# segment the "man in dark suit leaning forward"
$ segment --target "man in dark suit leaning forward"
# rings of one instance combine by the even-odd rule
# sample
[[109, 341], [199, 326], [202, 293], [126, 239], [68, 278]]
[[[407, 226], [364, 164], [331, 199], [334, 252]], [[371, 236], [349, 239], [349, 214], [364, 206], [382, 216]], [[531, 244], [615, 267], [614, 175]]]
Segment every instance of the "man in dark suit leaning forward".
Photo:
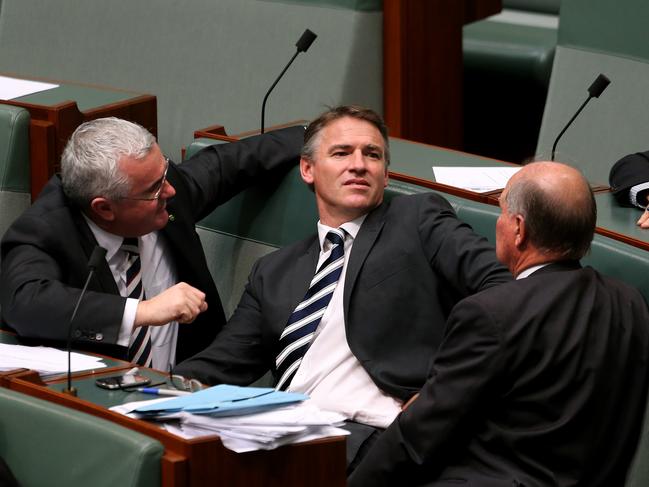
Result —
[[576, 486], [601, 487], [622, 486], [640, 434], [648, 385], [649, 315], [645, 301], [636, 289], [580, 265], [579, 259], [588, 251], [595, 229], [596, 207], [589, 185], [577, 170], [558, 163], [535, 163], [524, 167], [511, 179], [500, 199], [501, 213], [496, 226], [498, 259], [507, 265], [517, 280], [461, 300], [450, 313], [441, 347], [433, 363], [429, 378], [421, 393], [376, 442], [350, 478], [349, 487], [407, 485], [427, 486], [466, 485], [486, 487], [507, 486]]
[[399, 413], [403, 404], [423, 387], [431, 359], [440, 342], [447, 313], [460, 298], [511, 279], [509, 272], [496, 261], [494, 249], [467, 225], [459, 221], [448, 202], [435, 193], [397, 197], [383, 203], [389, 157], [387, 129], [377, 113], [358, 107], [342, 106], [324, 113], [307, 127], [300, 165], [303, 180], [313, 187], [320, 219], [314, 236], [261, 258], [254, 266], [237, 310], [210, 347], [177, 367], [177, 373], [211, 383], [249, 384], [271, 369], [278, 388], [306, 392], [320, 407], [341, 412], [349, 419], [348, 460], [351, 466], [358, 450], [364, 449]]
[[62, 155], [62, 174], [53, 176], [33, 205], [16, 220], [4, 235], [1, 246], [2, 262], [0, 289], [3, 322], [20, 335], [38, 340], [65, 341], [73, 309], [88, 274], [87, 262], [97, 244], [107, 249], [105, 260], [97, 268], [74, 322], [76, 348], [96, 350], [164, 370], [175, 363], [200, 351], [211, 342], [225, 322], [224, 312], [195, 227], [196, 222], [246, 187], [268, 176], [270, 171], [286, 171], [297, 163], [304, 132], [303, 127], [295, 127], [232, 143], [208, 147], [178, 166], [164, 157], [153, 135], [139, 125], [117, 118], [104, 118], [82, 124], [72, 135]]

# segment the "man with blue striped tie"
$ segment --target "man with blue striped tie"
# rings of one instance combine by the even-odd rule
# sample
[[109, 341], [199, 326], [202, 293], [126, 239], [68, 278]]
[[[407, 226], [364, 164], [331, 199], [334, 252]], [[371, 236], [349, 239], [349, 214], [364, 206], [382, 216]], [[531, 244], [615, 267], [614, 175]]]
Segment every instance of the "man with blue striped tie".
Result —
[[62, 156], [61, 175], [53, 176], [32, 206], [13, 223], [3, 238], [1, 248], [0, 297], [3, 323], [22, 336], [41, 342], [64, 342], [67, 337], [72, 310], [87, 274], [86, 264], [95, 247], [100, 246], [106, 250], [105, 261], [98, 266], [72, 326], [75, 348], [97, 351], [163, 370], [201, 350], [212, 341], [226, 320], [217, 288], [209, 271], [200, 240], [195, 230], [196, 223], [239, 192], [272, 173], [285, 171], [297, 164], [304, 128], [291, 127], [232, 143], [208, 147], [178, 165], [164, 156], [152, 133], [135, 123], [111, 117], [93, 120], [80, 125], [71, 136]]
[[415, 395], [426, 381], [429, 365], [442, 336], [447, 313], [460, 298], [511, 279], [509, 272], [497, 263], [494, 249], [456, 216], [448, 202], [435, 193], [398, 197], [383, 203], [384, 190], [388, 182], [389, 148], [387, 130], [381, 118], [374, 111], [354, 106], [341, 106], [327, 111], [307, 127], [300, 165], [302, 179], [314, 190], [320, 220], [314, 236], [261, 258], [254, 266], [241, 301], [232, 318], [207, 350], [178, 365], [176, 372], [209, 383], [249, 384], [271, 369], [278, 389], [305, 392], [322, 408], [341, 412], [348, 418], [347, 427], [352, 433], [346, 446], [350, 472], [375, 439], [392, 422], [408, 399]]

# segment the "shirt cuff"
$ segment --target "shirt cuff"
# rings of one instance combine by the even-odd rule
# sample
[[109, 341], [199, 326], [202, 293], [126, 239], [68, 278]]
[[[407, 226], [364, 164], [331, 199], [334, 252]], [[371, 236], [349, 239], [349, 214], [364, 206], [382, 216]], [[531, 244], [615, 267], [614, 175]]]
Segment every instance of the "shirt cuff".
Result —
[[645, 190], [649, 190], [649, 182], [645, 182], [631, 187], [629, 191], [629, 199], [631, 204], [639, 207], [643, 209], [647, 207], [646, 194], [647, 193], [643, 194], [639, 202], [638, 200], [641, 192], [644, 192]]
[[119, 345], [128, 347], [129, 346], [136, 314], [138, 303], [139, 305], [139, 300], [131, 298], [127, 298], [117, 343]]

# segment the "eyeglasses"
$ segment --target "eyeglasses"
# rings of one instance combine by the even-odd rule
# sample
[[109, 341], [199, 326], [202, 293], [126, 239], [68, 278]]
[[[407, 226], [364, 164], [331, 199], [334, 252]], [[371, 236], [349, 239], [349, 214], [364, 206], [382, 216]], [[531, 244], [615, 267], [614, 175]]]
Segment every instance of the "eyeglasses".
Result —
[[165, 157], [165, 169], [158, 188], [151, 196], [127, 197], [122, 197], [122, 199], [134, 200], [141, 201], [154, 201], [159, 199], [167, 178], [167, 174], [169, 167], [169, 158]]
[[188, 379], [180, 375], [174, 374], [173, 373], [171, 365], [169, 368], [169, 381], [173, 387], [179, 390], [185, 391], [196, 392], [202, 390], [203, 386], [199, 380], [193, 379]]

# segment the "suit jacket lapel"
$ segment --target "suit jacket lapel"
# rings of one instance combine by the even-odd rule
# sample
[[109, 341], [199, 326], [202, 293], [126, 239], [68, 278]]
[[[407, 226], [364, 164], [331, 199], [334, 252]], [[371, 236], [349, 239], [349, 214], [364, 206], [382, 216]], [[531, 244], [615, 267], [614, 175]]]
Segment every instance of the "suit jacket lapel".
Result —
[[290, 288], [289, 301], [291, 308], [289, 311], [289, 317], [297, 305], [301, 302], [309, 288], [309, 285], [315, 273], [320, 250], [319, 243], [316, 235], [308, 245], [306, 251], [297, 258], [296, 264], [293, 268]]
[[347, 315], [351, 294], [356, 282], [360, 270], [383, 227], [385, 222], [385, 215], [388, 205], [384, 203], [368, 214], [360, 229], [354, 241], [346, 272], [344, 295], [344, 304], [345, 316]]
[[[85, 253], [86, 259], [89, 259], [94, 249], [98, 244], [93, 234], [80, 211], [72, 211], [72, 217], [80, 235], [80, 243]], [[116, 283], [105, 258], [95, 270], [95, 282], [99, 282], [99, 290], [115, 295], [120, 294]], [[97, 289], [91, 281], [88, 287]]]
[[178, 175], [175, 165], [170, 165], [168, 176], [169, 181], [176, 189], [176, 196], [167, 202], [167, 210], [170, 216], [167, 225], [160, 231], [166, 238], [173, 250], [171, 253], [175, 261], [177, 273], [180, 280], [188, 280], [188, 276], [201, 277], [201, 281], [205, 280], [209, 282], [196, 282], [192, 284], [203, 286], [213, 281], [207, 278], [207, 265], [201, 244], [196, 232], [192, 205], [184, 181]]

